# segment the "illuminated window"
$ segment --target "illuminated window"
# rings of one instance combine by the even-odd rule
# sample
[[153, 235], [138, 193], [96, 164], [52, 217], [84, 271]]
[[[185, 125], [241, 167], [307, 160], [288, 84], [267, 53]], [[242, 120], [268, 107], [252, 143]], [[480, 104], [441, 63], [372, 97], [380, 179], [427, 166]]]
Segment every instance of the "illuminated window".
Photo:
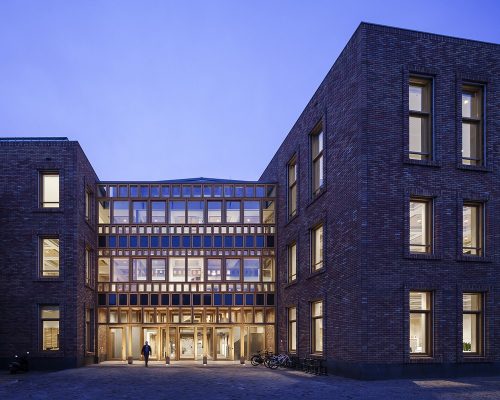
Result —
[[316, 271], [323, 268], [323, 225], [319, 225], [311, 231], [311, 268], [312, 272]]
[[291, 353], [296, 353], [297, 349], [297, 311], [296, 307], [289, 307], [288, 310], [288, 351]]
[[46, 208], [58, 208], [60, 205], [60, 178], [57, 172], [45, 172], [41, 174], [41, 191], [40, 195], [41, 199], [41, 207]]
[[432, 339], [431, 335], [432, 331], [431, 326], [431, 308], [432, 310], [431, 297], [432, 297], [430, 292], [409, 292], [410, 323], [409, 336], [409, 341], [410, 353], [413, 355], [426, 355], [430, 356], [432, 352]]
[[311, 303], [312, 329], [312, 340], [311, 347], [312, 353], [323, 353], [323, 301], [318, 301]]
[[463, 208], [463, 254], [482, 256], [484, 252], [483, 249], [483, 231], [484, 221], [483, 223], [484, 216], [482, 204], [476, 203], [464, 203]]
[[418, 77], [410, 77], [409, 90], [409, 158], [417, 160], [428, 160], [432, 159], [432, 80]]
[[288, 282], [292, 282], [296, 280], [297, 276], [297, 247], [296, 243], [294, 243], [288, 246]]
[[42, 350], [47, 351], [54, 351], [59, 350], [59, 331], [60, 317], [59, 306], [52, 305], [50, 306], [41, 306], [40, 309], [41, 331], [42, 335], [41, 341], [42, 346]]
[[296, 155], [289, 163], [288, 166], [288, 213], [289, 217], [295, 216], [297, 212], [297, 168]]
[[59, 238], [41, 238], [41, 273], [42, 277], [59, 277], [60, 273], [60, 261]]
[[481, 293], [463, 293], [463, 351], [464, 355], [481, 355], [483, 350], [483, 315], [482, 311], [483, 307], [483, 297]]
[[323, 154], [324, 146], [324, 136], [322, 128], [315, 128], [315, 132], [311, 134], [311, 155], [312, 167], [311, 165], [312, 178], [311, 187], [313, 196], [317, 195], [320, 192], [324, 185], [324, 158]]
[[433, 228], [432, 207], [432, 199], [420, 198], [410, 198], [409, 217], [409, 249], [411, 253], [432, 253]]
[[483, 91], [481, 86], [465, 85], [462, 88], [462, 164], [467, 165], [479, 166], [483, 164], [483, 126], [484, 122], [483, 107]]

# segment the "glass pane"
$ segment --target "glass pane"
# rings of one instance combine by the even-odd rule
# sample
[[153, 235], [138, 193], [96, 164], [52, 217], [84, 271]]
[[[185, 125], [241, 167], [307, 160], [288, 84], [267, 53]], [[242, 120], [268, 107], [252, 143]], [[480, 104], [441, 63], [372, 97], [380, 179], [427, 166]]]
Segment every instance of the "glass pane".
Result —
[[166, 274], [165, 276], [166, 263], [165, 259], [152, 259], [152, 280], [165, 280]]
[[129, 222], [129, 202], [127, 201], [114, 201], [113, 204], [113, 223], [120, 224], [128, 224]]
[[297, 256], [296, 249], [297, 251], [296, 244], [294, 244], [290, 246], [289, 251], [289, 279], [292, 280], [296, 279]]
[[313, 317], [321, 317], [323, 313], [323, 303], [321, 302], [316, 302], [312, 304], [312, 313]]
[[200, 224], [204, 223], [204, 202], [202, 201], [188, 201], [188, 223], [193, 224]]
[[312, 159], [316, 158], [319, 154], [319, 153], [323, 151], [323, 133], [322, 131], [312, 136]]
[[410, 239], [409, 237], [410, 245], [410, 252], [428, 252], [429, 250], [428, 246], [429, 242], [427, 233], [428, 231], [426, 214], [427, 216], [427, 202], [410, 201]]
[[238, 201], [230, 201], [226, 202], [226, 222], [229, 223], [239, 223], [240, 221], [240, 202]]
[[323, 185], [323, 156], [322, 156], [318, 158], [313, 162], [313, 193], [316, 193]]
[[313, 271], [319, 269], [323, 267], [323, 225], [313, 230], [313, 263], [312, 267]]
[[245, 258], [244, 261], [244, 281], [249, 282], [256, 282], [260, 281], [260, 259], [256, 258]]
[[203, 266], [203, 258], [194, 258], [188, 257], [188, 261], [187, 272], [188, 282], [195, 282], [204, 281]]
[[409, 151], [412, 152], [421, 153], [425, 152], [422, 141], [423, 135], [423, 126], [421, 117], [417, 117], [411, 116], [409, 126]]
[[316, 352], [322, 352], [323, 350], [323, 318], [315, 318], [313, 327], [314, 329], [314, 342], [313, 351]]
[[263, 282], [273, 282], [274, 280], [274, 273], [275, 269], [274, 262], [274, 258], [272, 257], [265, 257], [263, 259], [262, 274], [262, 278]]
[[463, 296], [463, 310], [466, 311], [481, 311], [482, 307], [482, 301], [481, 303], [482, 295], [479, 293], [472, 294], [470, 293], [464, 293]]
[[40, 310], [41, 310], [41, 318], [44, 319], [59, 319], [60, 315], [59, 310], [59, 306], [42, 306]]
[[244, 223], [260, 223], [260, 202], [258, 201], [245, 201], [244, 204]]
[[208, 212], [208, 223], [220, 223], [222, 218], [222, 202], [218, 201], [209, 201], [207, 205], [208, 209], [207, 214]]
[[59, 258], [59, 239], [43, 239], [42, 244], [43, 249], [42, 250], [43, 255], [42, 264], [42, 276], [50, 276], [55, 277], [59, 276], [60, 259]]
[[410, 316], [410, 353], [427, 353], [427, 336], [426, 338], [427, 326], [426, 324], [427, 320], [427, 315], [424, 313], [411, 313]]
[[479, 129], [479, 124], [475, 123], [464, 122], [462, 125], [462, 157], [466, 159], [472, 159], [470, 160], [463, 160], [464, 164], [472, 165], [476, 165], [481, 159], [482, 149], [480, 127]]
[[143, 281], [147, 280], [147, 260], [145, 259], [133, 259], [133, 280], [138, 280]]
[[152, 211], [152, 223], [165, 223], [166, 221], [165, 214], [166, 216], [166, 203], [164, 202], [159, 201], [155, 201], [151, 203]]
[[145, 202], [133, 202], [133, 223], [146, 223], [147, 221], [147, 203]]
[[170, 213], [169, 222], [173, 224], [183, 224], [186, 222], [185, 213], [185, 202], [183, 201], [171, 201], [170, 204]]
[[49, 350], [47, 351], [59, 350], [59, 321], [43, 321], [43, 325], [42, 327], [43, 331], [42, 336], [43, 334], [42, 341], [42, 350]]
[[428, 292], [410, 292], [409, 299], [410, 297], [410, 310], [430, 310], [431, 305], [430, 302], [430, 293]]
[[42, 201], [43, 207], [50, 208], [59, 207], [59, 174], [51, 174], [49, 175], [43, 175], [42, 184]]
[[226, 259], [226, 280], [240, 280], [240, 259]]
[[169, 261], [169, 281], [172, 282], [184, 282], [185, 280], [185, 258], [170, 258]]
[[109, 224], [110, 222], [110, 205], [109, 201], [100, 201], [98, 202], [99, 220], [99, 224]]
[[274, 224], [275, 222], [275, 205], [274, 201], [265, 201], [264, 203], [263, 216], [263, 223], [268, 224]]
[[221, 276], [222, 260], [220, 259], [208, 259], [207, 262], [207, 268], [208, 280], [221, 280]]
[[411, 85], [409, 87], [409, 109], [413, 111], [423, 111], [423, 86]]
[[476, 255], [480, 255], [480, 248], [481, 246], [479, 242], [480, 234], [480, 225], [479, 216], [480, 218], [479, 206], [471, 205], [463, 205], [463, 253], [466, 254]]
[[99, 258], [98, 263], [98, 282], [109, 282], [110, 280], [110, 259], [108, 258]]
[[482, 91], [479, 87], [473, 88], [474, 87], [469, 87], [470, 90], [464, 89], [462, 96], [462, 117], [464, 118], [481, 119], [482, 97]]
[[129, 259], [127, 258], [116, 258], [114, 259], [113, 260], [113, 282], [128, 282], [129, 280]]
[[479, 330], [478, 323], [478, 316], [475, 314], [463, 314], [463, 352], [478, 353], [478, 334]]

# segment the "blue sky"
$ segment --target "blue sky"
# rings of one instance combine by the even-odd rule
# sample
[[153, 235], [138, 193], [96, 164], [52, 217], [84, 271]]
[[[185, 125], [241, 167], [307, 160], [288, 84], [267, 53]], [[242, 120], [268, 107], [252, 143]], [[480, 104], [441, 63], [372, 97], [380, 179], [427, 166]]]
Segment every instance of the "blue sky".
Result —
[[202, 176], [254, 180], [258, 178], [359, 23], [364, 21], [491, 42], [500, 43], [500, 1], [425, 0], [417, 2], [391, 1], [236, 1], [152, 1], [102, 1], [0, 0], [0, 136], [66, 136], [79, 142], [102, 180], [159, 180]]

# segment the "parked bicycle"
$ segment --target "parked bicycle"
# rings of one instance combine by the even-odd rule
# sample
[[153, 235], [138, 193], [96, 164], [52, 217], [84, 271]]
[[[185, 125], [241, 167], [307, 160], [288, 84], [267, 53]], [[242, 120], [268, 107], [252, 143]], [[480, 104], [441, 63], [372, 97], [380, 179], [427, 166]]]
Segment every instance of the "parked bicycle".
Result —
[[272, 356], [269, 360], [267, 365], [266, 366], [271, 369], [277, 369], [278, 367], [291, 368], [293, 364], [292, 361], [288, 355], [284, 353], [281, 354]]
[[267, 351], [260, 351], [256, 353], [251, 357], [250, 361], [253, 366], [257, 366], [261, 364], [263, 364], [267, 366], [269, 359], [273, 356], [273, 352]]

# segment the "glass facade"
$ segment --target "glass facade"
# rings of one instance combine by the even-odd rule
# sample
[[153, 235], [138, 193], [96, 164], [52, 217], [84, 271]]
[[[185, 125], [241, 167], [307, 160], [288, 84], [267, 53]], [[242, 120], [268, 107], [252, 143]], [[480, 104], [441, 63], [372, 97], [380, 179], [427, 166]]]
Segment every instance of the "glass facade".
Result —
[[97, 201], [99, 210], [98, 291], [98, 331], [108, 339], [100, 355], [108, 359], [140, 358], [139, 349], [147, 339], [153, 349], [152, 359], [194, 360], [205, 356], [214, 360], [236, 360], [263, 349], [275, 350], [275, 188], [271, 185], [236, 183], [208, 184], [200, 182], [191, 184], [101, 184]]

